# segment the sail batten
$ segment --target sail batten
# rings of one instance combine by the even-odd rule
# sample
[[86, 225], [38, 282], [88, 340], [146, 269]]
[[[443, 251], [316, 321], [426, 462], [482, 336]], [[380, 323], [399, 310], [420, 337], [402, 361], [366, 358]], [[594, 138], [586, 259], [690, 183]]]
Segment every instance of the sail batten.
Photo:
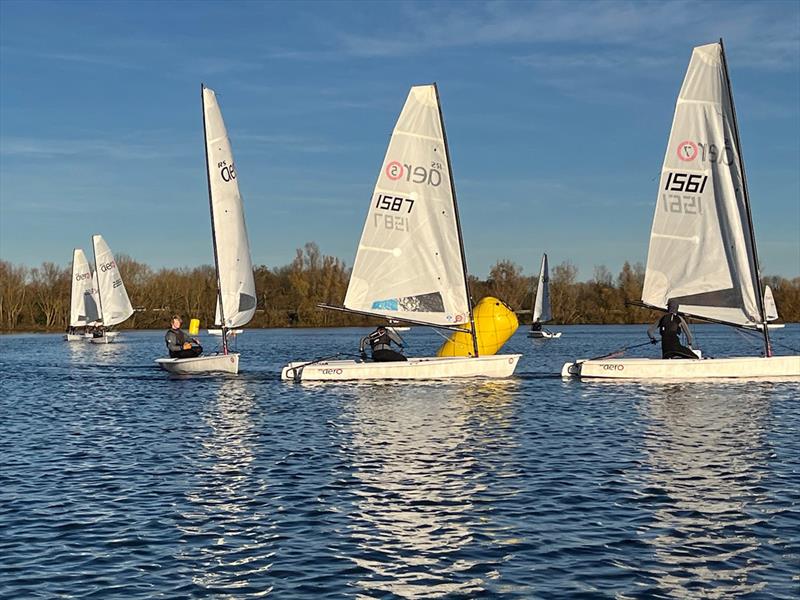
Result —
[[219, 286], [214, 324], [228, 328], [242, 327], [252, 319], [256, 308], [256, 293], [247, 232], [244, 219], [242, 198], [239, 190], [236, 170], [229, 139], [215, 93], [212, 89], [202, 86], [203, 110], [208, 177], [215, 259]]
[[695, 48], [678, 99], [662, 171], [651, 233], [642, 299], [646, 303], [665, 309], [670, 299], [678, 300], [682, 312], [739, 325], [763, 322], [760, 306], [758, 275], [749, 211], [743, 188], [743, 172], [728, 81], [720, 43]]
[[385, 318], [408, 319], [437, 326], [449, 326], [467, 323], [470, 319], [464, 264], [444, 131], [435, 86], [412, 86], [393, 132], [371, 199], [344, 302], [345, 308]]

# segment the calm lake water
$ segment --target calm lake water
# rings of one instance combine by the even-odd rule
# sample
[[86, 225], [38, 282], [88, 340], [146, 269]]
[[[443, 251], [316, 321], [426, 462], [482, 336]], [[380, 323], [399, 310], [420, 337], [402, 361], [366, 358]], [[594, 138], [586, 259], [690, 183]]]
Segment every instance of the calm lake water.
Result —
[[[561, 340], [533, 341], [521, 329], [503, 350], [525, 354], [511, 380], [365, 384], [294, 384], [278, 380], [279, 366], [291, 359], [309, 359], [339, 352], [354, 354], [364, 329], [312, 330], [248, 330], [239, 340], [241, 375], [172, 379], [151, 362], [163, 352], [163, 332], [122, 332], [119, 343], [106, 346], [63, 342], [58, 335], [3, 335], [0, 442], [0, 596], [4, 598], [290, 598], [720, 598], [796, 598], [800, 589], [800, 394], [797, 383], [742, 382], [641, 384], [564, 381], [557, 375], [565, 359], [585, 358], [646, 340], [643, 326], [564, 327]], [[758, 354], [759, 343], [722, 327], [700, 326], [694, 330], [707, 355]], [[415, 330], [406, 334], [410, 354], [429, 355], [441, 341], [434, 331]], [[774, 333], [777, 342], [800, 348], [800, 325]], [[645, 346], [638, 355], [655, 355], [658, 348]]]

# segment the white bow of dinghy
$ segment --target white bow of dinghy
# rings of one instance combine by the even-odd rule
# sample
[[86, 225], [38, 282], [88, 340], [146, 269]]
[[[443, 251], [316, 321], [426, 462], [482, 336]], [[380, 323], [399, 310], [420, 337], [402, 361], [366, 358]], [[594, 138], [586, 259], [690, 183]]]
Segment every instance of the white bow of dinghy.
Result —
[[238, 353], [229, 353], [194, 357], [192, 358], [160, 358], [155, 360], [156, 364], [167, 371], [174, 374], [184, 375], [219, 372], [237, 374], [240, 354]]

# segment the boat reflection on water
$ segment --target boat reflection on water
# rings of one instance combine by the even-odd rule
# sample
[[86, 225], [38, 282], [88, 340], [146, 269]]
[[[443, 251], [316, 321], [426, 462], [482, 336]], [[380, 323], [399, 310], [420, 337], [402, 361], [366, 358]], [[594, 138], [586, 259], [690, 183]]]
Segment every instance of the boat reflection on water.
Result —
[[649, 425], [644, 432], [643, 449], [647, 455], [641, 471], [645, 479], [642, 502], [651, 506], [652, 522], [639, 532], [643, 541], [653, 547], [656, 564], [650, 570], [660, 591], [674, 597], [729, 597], [757, 592], [765, 585], [757, 573], [767, 567], [757, 551], [764, 533], [755, 531], [767, 525], [772, 507], [761, 483], [767, 472], [771, 449], [766, 439], [770, 409], [771, 383], [731, 383], [722, 389], [716, 384], [680, 383], [644, 386], [637, 390], [646, 398], [638, 405]]
[[255, 447], [258, 434], [253, 418], [257, 399], [242, 377], [215, 377], [207, 379], [217, 386], [215, 398], [200, 405], [203, 427], [197, 427], [193, 446], [197, 454], [187, 458], [195, 472], [194, 485], [185, 493], [189, 508], [180, 515], [179, 527], [186, 549], [176, 557], [191, 566], [193, 584], [203, 589], [232, 595], [270, 592], [263, 577], [270, 567], [270, 555], [257, 540], [258, 529], [269, 529], [270, 515], [259, 509], [258, 496], [262, 491], [254, 480]]
[[[357, 551], [347, 557], [368, 573], [355, 583], [367, 596], [393, 594], [406, 598], [431, 597], [452, 594], [474, 594], [483, 590], [486, 576], [494, 567], [479, 564], [478, 554], [468, 552], [478, 526], [487, 527], [488, 514], [474, 505], [493, 483], [488, 480], [485, 461], [491, 460], [490, 454], [506, 452], [517, 444], [510, 422], [514, 409], [513, 398], [517, 384], [513, 380], [404, 385], [353, 385], [350, 393], [355, 395], [343, 417], [350, 434], [347, 448], [342, 449], [351, 462], [353, 475], [357, 481], [355, 506], [350, 510], [348, 527]], [[507, 468], [498, 463], [498, 471]], [[492, 479], [503, 474], [493, 472]]]

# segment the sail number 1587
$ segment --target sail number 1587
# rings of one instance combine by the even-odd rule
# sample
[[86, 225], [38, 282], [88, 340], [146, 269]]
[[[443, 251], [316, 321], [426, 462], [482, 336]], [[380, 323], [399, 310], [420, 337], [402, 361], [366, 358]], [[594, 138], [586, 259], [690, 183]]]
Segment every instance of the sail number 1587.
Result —
[[410, 213], [414, 204], [414, 200], [412, 199], [394, 196], [379, 194], [376, 200], [375, 208], [385, 210], [389, 210], [395, 212], [400, 212], [403, 208], [407, 208], [407, 213]]

